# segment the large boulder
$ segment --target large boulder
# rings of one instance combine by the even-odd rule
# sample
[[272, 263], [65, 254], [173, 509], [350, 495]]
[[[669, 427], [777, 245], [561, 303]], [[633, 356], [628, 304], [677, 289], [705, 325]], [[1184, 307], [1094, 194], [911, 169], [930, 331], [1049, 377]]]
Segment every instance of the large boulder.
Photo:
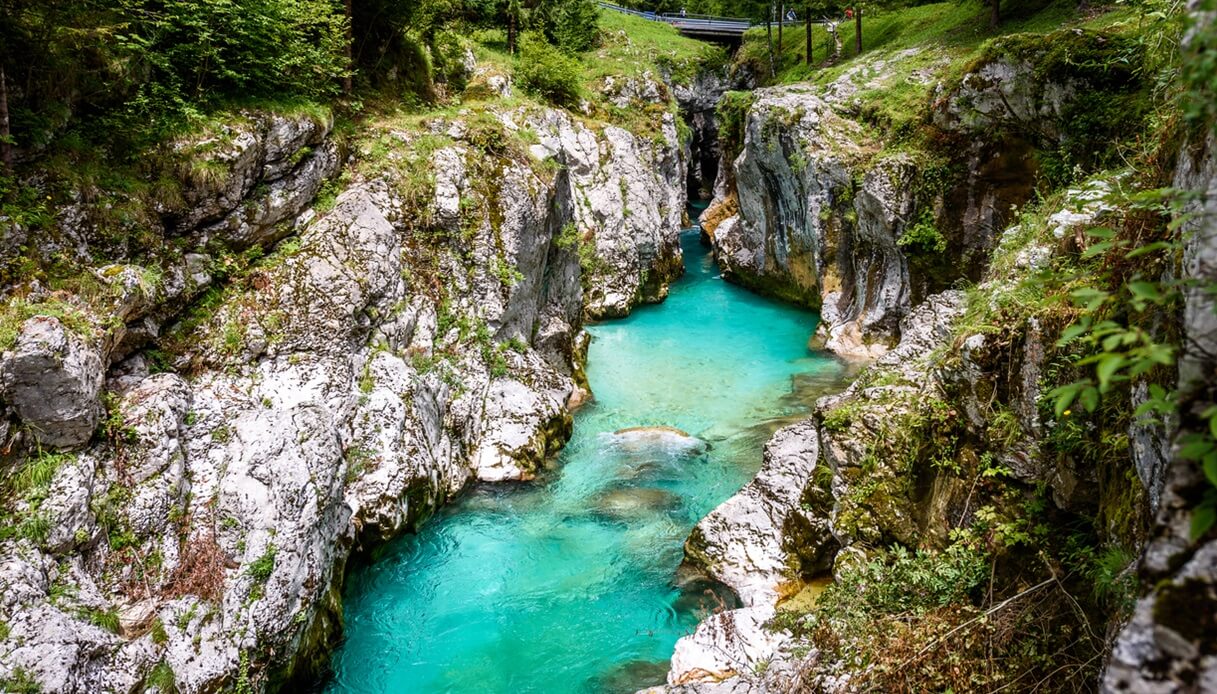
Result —
[[12, 351], [5, 353], [0, 364], [0, 391], [22, 421], [42, 445], [54, 447], [75, 447], [88, 442], [99, 422], [102, 410], [99, 396], [104, 379], [105, 365], [100, 351], [83, 337], [69, 330], [59, 319], [49, 316], [36, 316], [24, 322]]
[[[814, 420], [806, 420], [777, 431], [765, 446], [763, 466], [751, 482], [700, 521], [685, 544], [686, 557], [706, 570], [712, 577], [730, 587], [745, 605], [774, 605], [778, 597], [798, 581], [797, 567], [808, 573], [828, 568], [836, 543], [828, 527], [827, 516], [832, 504], [818, 508], [822, 514], [804, 512], [803, 501], [808, 496], [821, 497], [827, 494], [813, 489], [813, 476], [819, 462], [819, 439]], [[802, 527], [798, 543], [800, 552], [812, 559], [804, 567], [788, 552], [787, 531], [796, 526]]]
[[790, 640], [789, 632], [771, 628], [769, 622], [776, 615], [772, 606], [755, 606], [715, 613], [702, 621], [692, 635], [681, 638], [675, 646], [667, 679], [668, 685], [681, 685], [699, 682], [717, 682], [745, 674], [753, 674], [762, 663], [769, 661], [782, 645]]

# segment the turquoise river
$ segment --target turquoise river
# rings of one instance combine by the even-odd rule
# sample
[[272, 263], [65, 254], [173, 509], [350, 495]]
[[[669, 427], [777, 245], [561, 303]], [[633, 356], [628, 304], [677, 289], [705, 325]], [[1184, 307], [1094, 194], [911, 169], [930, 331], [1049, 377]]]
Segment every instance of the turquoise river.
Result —
[[[663, 304], [638, 308], [629, 318], [593, 325], [587, 373], [596, 400], [576, 412], [573, 436], [553, 465], [530, 483], [476, 486], [431, 519], [418, 534], [399, 539], [370, 564], [353, 570], [345, 587], [345, 640], [335, 657], [327, 692], [424, 693], [627, 692], [662, 681], [673, 646], [717, 602], [704, 585], [678, 587], [677, 572], [686, 535], [699, 519], [745, 484], [760, 466], [762, 444], [775, 428], [807, 412], [815, 397], [840, 387], [843, 369], [832, 356], [807, 349], [818, 316], [755, 295], [723, 281], [694, 229], [681, 236], [687, 270]], [[658, 425], [676, 427], [707, 441], [709, 450], [673, 444], [671, 437], [654, 440], [612, 436], [617, 429]]]

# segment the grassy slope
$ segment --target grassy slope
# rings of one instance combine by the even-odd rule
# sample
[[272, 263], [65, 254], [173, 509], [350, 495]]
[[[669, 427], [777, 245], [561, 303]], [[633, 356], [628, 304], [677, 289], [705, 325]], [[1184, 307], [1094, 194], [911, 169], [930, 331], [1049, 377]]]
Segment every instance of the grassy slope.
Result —
[[[654, 80], [661, 80], [666, 74], [676, 83], [688, 83], [702, 66], [725, 64], [729, 57], [723, 48], [681, 36], [672, 26], [620, 13], [602, 11], [600, 17], [601, 39], [599, 46], [578, 59], [583, 94], [591, 107], [590, 119], [614, 123], [641, 134], [654, 132], [656, 116], [667, 110], [660, 106], [643, 109], [621, 109], [610, 104], [600, 91], [606, 78], [639, 77], [649, 73]], [[503, 74], [512, 74], [517, 59], [506, 52], [505, 33], [501, 30], [481, 30], [470, 35], [478, 61], [489, 64]], [[518, 91], [514, 98], [523, 103], [536, 101]]]

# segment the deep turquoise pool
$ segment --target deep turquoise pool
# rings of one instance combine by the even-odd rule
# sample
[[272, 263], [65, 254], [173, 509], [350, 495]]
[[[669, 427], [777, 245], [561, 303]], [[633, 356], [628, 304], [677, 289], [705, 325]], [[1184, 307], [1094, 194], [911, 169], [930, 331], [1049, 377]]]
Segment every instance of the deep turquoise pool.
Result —
[[[334, 657], [329, 692], [423, 693], [626, 692], [661, 681], [675, 641], [693, 629], [710, 599], [701, 591], [676, 589], [673, 581], [687, 533], [700, 518], [744, 484], [760, 466], [760, 447], [774, 428], [806, 411], [815, 396], [839, 387], [842, 368], [832, 357], [806, 349], [817, 315], [763, 299], [723, 281], [694, 229], [682, 237], [687, 271], [664, 304], [640, 308], [628, 318], [594, 326], [587, 373], [597, 399], [576, 414], [573, 437], [552, 469], [533, 483], [477, 487], [436, 515], [418, 535], [401, 538], [375, 563], [352, 572], [345, 590], [346, 640]], [[650, 425], [672, 425], [710, 442], [708, 453], [672, 445], [621, 445], [616, 429]]]

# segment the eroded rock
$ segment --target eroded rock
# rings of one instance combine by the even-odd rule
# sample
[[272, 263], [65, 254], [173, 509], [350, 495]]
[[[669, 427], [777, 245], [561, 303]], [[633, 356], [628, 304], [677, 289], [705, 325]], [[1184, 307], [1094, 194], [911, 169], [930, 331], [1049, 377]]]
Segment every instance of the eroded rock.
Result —
[[105, 365], [100, 350], [80, 335], [73, 333], [59, 319], [48, 316], [38, 316], [25, 321], [12, 350], [4, 354], [0, 363], [0, 391], [41, 444], [54, 447], [75, 447], [89, 441], [100, 419], [102, 409], [99, 397], [104, 378]]

